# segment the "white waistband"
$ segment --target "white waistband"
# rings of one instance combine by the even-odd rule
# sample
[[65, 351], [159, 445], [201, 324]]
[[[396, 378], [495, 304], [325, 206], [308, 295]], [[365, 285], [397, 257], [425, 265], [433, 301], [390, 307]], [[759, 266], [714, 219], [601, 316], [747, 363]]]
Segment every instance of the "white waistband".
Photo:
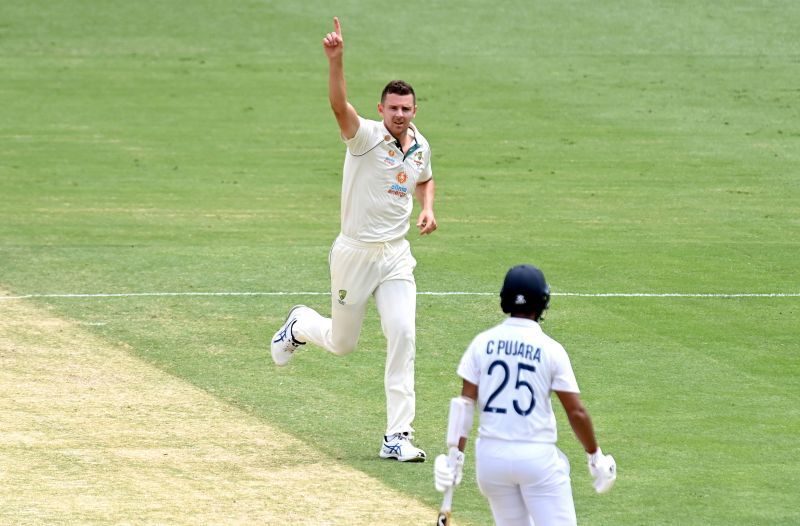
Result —
[[383, 242], [365, 242], [352, 238], [340, 233], [335, 241], [340, 242], [353, 248], [368, 249], [382, 249], [399, 245], [406, 239], [403, 237]]

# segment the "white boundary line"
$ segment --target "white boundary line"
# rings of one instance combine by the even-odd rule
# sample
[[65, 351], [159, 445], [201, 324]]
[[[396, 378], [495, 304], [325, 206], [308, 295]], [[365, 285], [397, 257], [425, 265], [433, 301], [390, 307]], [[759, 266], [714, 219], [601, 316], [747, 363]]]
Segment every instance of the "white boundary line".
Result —
[[[196, 296], [205, 297], [228, 296], [328, 296], [330, 292], [133, 292], [131, 293], [42, 293], [6, 296], [0, 295], [0, 300], [24, 299], [33, 298], [114, 298], [137, 297], [187, 297]], [[582, 297], [595, 298], [753, 298], [800, 297], [800, 293], [614, 293], [595, 293], [553, 292], [552, 296]], [[447, 292], [421, 291], [417, 295], [434, 296], [499, 296], [499, 292], [475, 292], [457, 291]]]

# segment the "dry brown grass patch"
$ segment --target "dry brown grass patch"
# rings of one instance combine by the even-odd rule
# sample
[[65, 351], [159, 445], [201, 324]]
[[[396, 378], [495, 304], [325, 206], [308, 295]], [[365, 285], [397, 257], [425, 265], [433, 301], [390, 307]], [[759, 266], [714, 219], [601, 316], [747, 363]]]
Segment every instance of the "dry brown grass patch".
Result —
[[397, 493], [373, 478], [323, 457], [304, 444], [254, 417], [137, 359], [73, 323], [58, 318], [22, 299], [0, 299], [0, 524], [244, 524], [295, 525], [424, 524], [433, 522], [435, 511], [417, 501]]

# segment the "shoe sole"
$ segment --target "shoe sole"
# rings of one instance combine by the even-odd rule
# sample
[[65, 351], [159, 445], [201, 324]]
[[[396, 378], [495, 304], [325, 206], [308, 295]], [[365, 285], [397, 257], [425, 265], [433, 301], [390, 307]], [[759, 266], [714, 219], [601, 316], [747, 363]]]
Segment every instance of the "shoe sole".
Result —
[[[298, 309], [307, 306], [300, 304], [296, 305], [290, 309], [281, 328], [274, 334], [271, 340], [271, 345], [275, 338], [281, 331], [291, 317], [293, 312]], [[290, 360], [280, 365], [275, 359], [274, 355], [272, 355], [273, 362], [279, 367], [283, 367], [287, 365]]]
[[410, 462], [412, 463], [425, 462], [426, 458], [425, 456], [419, 457], [421, 456], [416, 456], [411, 458], [405, 459], [401, 459], [399, 456], [390, 454], [384, 454], [382, 451], [379, 455], [381, 459], [397, 460], [399, 462]]

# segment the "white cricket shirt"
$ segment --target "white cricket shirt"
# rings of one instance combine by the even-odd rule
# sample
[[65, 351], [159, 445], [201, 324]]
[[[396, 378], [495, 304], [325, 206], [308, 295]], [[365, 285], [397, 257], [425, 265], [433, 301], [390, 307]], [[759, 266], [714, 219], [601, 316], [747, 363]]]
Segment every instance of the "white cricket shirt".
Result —
[[562, 346], [544, 333], [538, 323], [529, 319], [509, 317], [502, 323], [476, 336], [462, 357], [457, 372], [460, 377], [479, 386], [478, 393], [479, 436], [504, 440], [553, 443], [557, 441], [556, 419], [552, 409], [551, 391], [580, 392], [568, 355]]
[[416, 140], [404, 155], [397, 143], [381, 121], [369, 120], [359, 117], [359, 127], [355, 136], [345, 142], [347, 149], [344, 165], [341, 199], [341, 232], [348, 237], [364, 242], [384, 242], [402, 238], [409, 229], [409, 220], [413, 207], [412, 197], [417, 183], [428, 181], [432, 176], [429, 144], [412, 123], [408, 131]]

